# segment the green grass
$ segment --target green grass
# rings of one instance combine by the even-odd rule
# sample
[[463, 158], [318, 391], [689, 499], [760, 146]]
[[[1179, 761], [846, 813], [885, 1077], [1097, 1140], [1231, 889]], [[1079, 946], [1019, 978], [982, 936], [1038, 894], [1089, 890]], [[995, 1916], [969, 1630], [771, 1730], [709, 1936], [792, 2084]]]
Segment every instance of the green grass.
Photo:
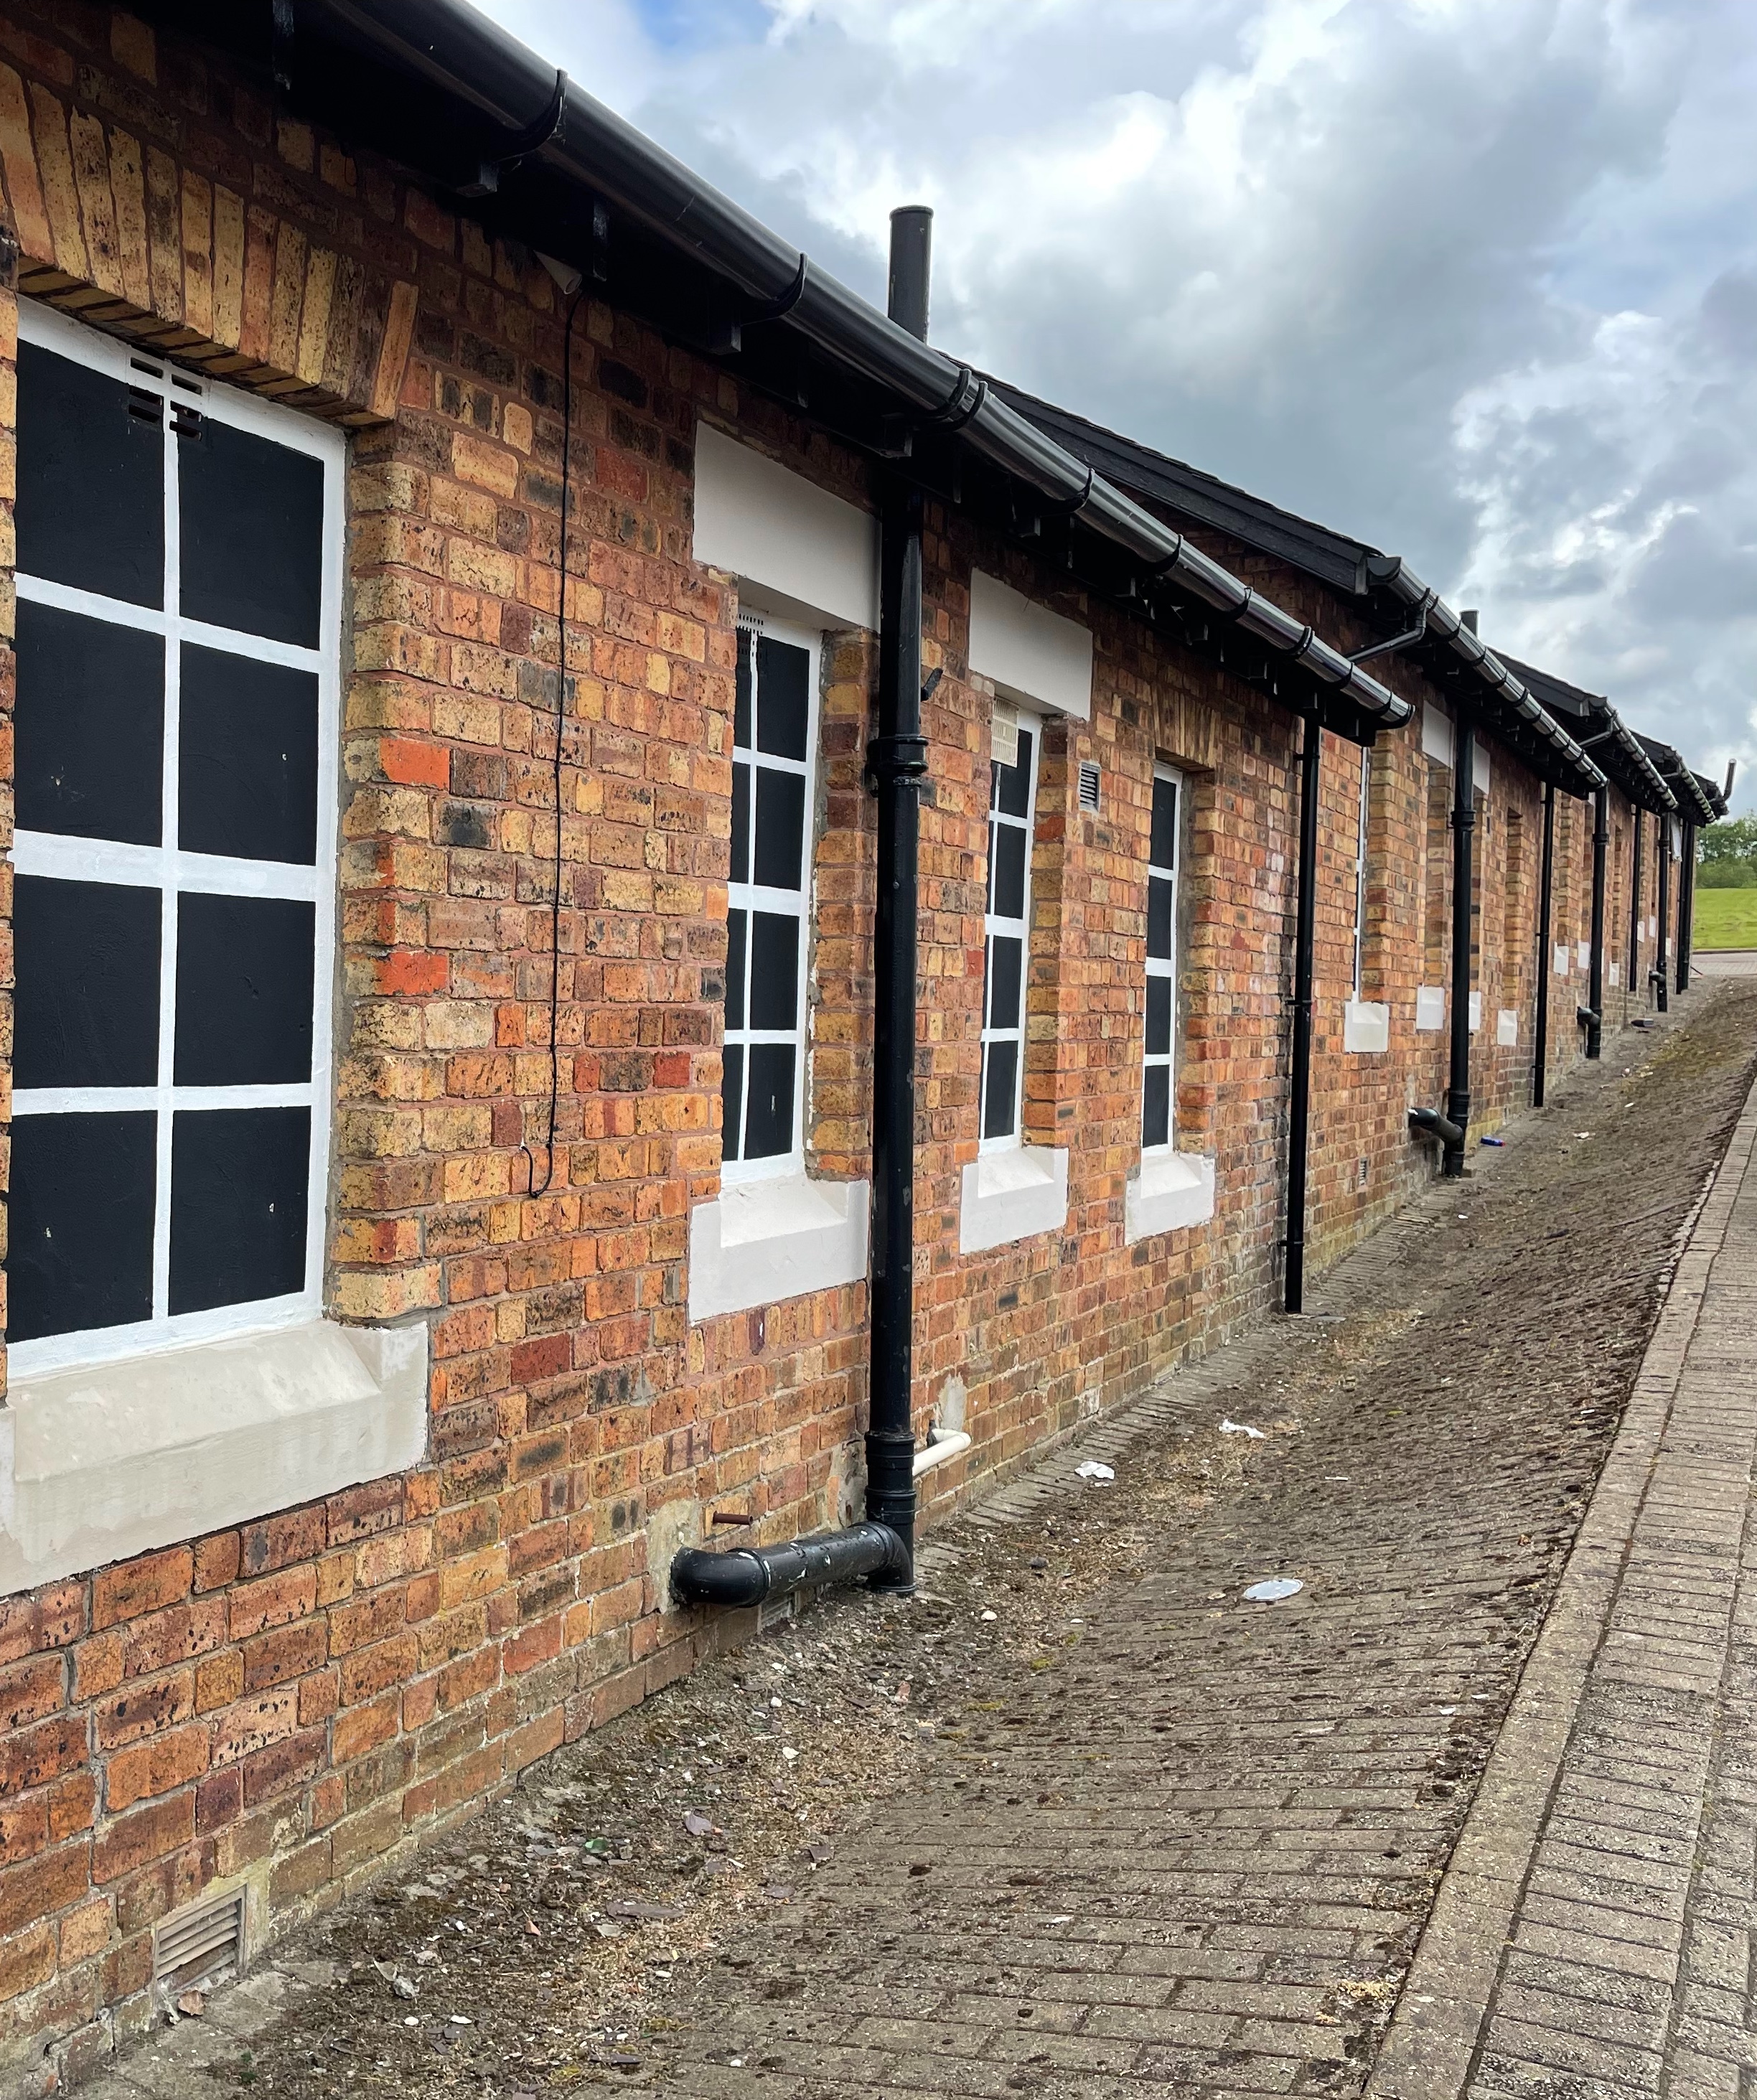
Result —
[[1757, 949], [1757, 888], [1731, 889], [1698, 889], [1696, 894], [1693, 923], [1693, 946], [1698, 951]]

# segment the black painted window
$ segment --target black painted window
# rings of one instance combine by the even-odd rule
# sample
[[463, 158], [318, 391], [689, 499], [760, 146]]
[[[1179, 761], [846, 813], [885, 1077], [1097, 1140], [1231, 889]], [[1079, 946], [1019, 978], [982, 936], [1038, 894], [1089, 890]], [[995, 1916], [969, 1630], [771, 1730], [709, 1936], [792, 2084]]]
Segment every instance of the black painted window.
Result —
[[19, 355], [15, 1054], [7, 1329], [15, 1370], [26, 1373], [300, 1317], [318, 1309], [331, 958], [337, 608], [328, 534], [337, 529], [342, 445], [329, 432], [26, 307]]
[[984, 997], [982, 1037], [981, 1137], [985, 1143], [1017, 1141], [1020, 1123], [1036, 763], [1040, 731], [1034, 717], [1020, 716], [1016, 730], [1016, 748], [1009, 759], [998, 730], [991, 774]]
[[1169, 1148], [1173, 1141], [1172, 1088], [1174, 1083], [1177, 964], [1177, 902], [1180, 786], [1178, 776], [1167, 767], [1157, 766], [1154, 777], [1148, 862], [1146, 982], [1146, 1025], [1142, 1123], [1143, 1151]]
[[801, 1159], [810, 880], [809, 817], [817, 712], [817, 645], [813, 638], [742, 623], [738, 632], [724, 1061], [722, 1157], [729, 1180], [778, 1171]]

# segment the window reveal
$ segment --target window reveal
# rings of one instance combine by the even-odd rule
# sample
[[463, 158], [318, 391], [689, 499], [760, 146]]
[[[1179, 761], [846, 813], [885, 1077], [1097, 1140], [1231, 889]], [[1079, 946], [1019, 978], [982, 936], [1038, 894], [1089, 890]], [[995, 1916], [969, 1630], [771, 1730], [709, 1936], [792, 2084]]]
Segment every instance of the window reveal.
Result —
[[722, 1171], [731, 1182], [784, 1170], [802, 1159], [810, 883], [808, 814], [816, 730], [818, 646], [814, 640], [741, 622], [738, 634], [732, 784], [732, 827], [724, 1044]]
[[1035, 762], [1040, 730], [1033, 717], [1020, 714], [1015, 761], [1009, 764], [997, 757], [991, 762], [983, 1012], [981, 1138], [985, 1144], [1017, 1142], [1019, 1132], [1022, 1076], [1024, 977], [1028, 952], [1031, 850], [1035, 818]]
[[1146, 956], [1146, 1015], [1143, 1087], [1142, 1151], [1169, 1149], [1172, 1142], [1172, 1092], [1173, 1078], [1176, 986], [1178, 846], [1181, 779], [1170, 768], [1155, 766], [1149, 851]]
[[19, 1370], [44, 1370], [308, 1315], [320, 1305], [327, 1129], [342, 443], [330, 432], [254, 401], [205, 386], [52, 315], [24, 309], [19, 360], [15, 1047], [9, 1333]]

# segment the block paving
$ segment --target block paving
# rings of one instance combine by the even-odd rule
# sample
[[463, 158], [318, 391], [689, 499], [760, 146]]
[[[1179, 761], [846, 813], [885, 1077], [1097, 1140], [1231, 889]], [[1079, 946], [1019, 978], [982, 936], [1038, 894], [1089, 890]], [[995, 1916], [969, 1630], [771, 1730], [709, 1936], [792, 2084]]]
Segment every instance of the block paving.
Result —
[[[664, 1854], [709, 1726], [770, 1732], [731, 1657], [532, 1770], [509, 1806], [454, 1841], [457, 1917], [472, 1921], [467, 1960], [417, 1903], [356, 1904], [94, 2088], [101, 2100], [185, 2089], [196, 2066], [259, 2093], [562, 2093], [585, 2080], [642, 2094], [792, 2100], [850, 2091], [950, 2096], [1311, 2093], [1521, 2100], [1650, 2091], [1736, 2094], [1754, 2056], [1746, 2015], [1754, 1821], [1749, 1697], [1757, 1594], [1740, 1553], [1757, 1410], [1737, 1384], [1757, 1185], [1745, 1182], [1757, 1120], [1749, 1102], [1757, 995], [1705, 988], [1662, 1032], [1626, 1036], [1464, 1185], [1441, 1185], [1326, 1279], [1314, 1318], [1271, 1321], [1086, 1434], [931, 1542], [920, 1598], [901, 1612], [841, 1596], [745, 1658], [753, 1678], [844, 1643], [881, 1691], [912, 1676], [925, 1727], [899, 1762], [873, 1704], [850, 1703], [872, 1767], [832, 1764], [829, 1734], [788, 1719], [797, 1763], [735, 1756], [723, 1767], [730, 1897], [690, 1945], [702, 1886]], [[592, 1930], [569, 1952], [531, 1889], [583, 1892], [566, 1853], [575, 1794], [691, 1761], [647, 1825], [629, 1813], [620, 1893], [652, 1904], [607, 1999]], [[416, 1967], [423, 1943], [447, 1961], [445, 1996], [335, 1988]], [[775, 1848], [841, 1816], [822, 1871]], [[1287, 1573], [1305, 1586], [1283, 1604], [1247, 1604], [1247, 1583]], [[1492, 1865], [1525, 1843], [1530, 1868], [1498, 1880], [1479, 1860], [1486, 1824]], [[766, 1841], [757, 1820], [770, 1794], [793, 1834]], [[1103, 1489], [1073, 1476], [1085, 1456], [1116, 1469]], [[1221, 1418], [1266, 1428], [1262, 1441], [1217, 1433]]]

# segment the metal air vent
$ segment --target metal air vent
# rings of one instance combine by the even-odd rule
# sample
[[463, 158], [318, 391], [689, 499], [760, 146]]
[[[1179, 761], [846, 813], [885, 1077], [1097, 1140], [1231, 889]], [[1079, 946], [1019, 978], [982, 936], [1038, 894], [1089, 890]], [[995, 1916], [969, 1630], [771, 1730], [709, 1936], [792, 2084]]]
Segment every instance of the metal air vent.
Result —
[[1100, 807], [1101, 770], [1097, 764], [1088, 761], [1081, 761], [1079, 770], [1079, 805], [1084, 811], [1097, 812]]
[[200, 1902], [166, 1919], [154, 1930], [153, 1947], [155, 1984], [180, 1991], [228, 1967], [241, 1972], [244, 1966], [245, 1890], [237, 1888], [227, 1895]]

